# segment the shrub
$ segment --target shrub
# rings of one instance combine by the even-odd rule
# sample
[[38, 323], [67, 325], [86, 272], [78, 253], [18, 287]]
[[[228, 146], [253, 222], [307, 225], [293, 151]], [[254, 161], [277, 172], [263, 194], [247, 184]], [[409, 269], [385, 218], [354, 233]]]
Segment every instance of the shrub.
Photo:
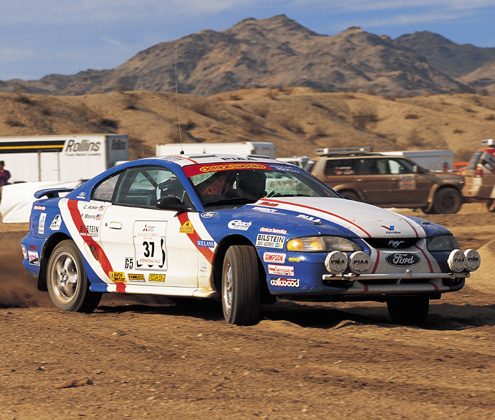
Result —
[[371, 111], [372, 112], [362, 112], [358, 114], [353, 116], [353, 123], [356, 128], [361, 129], [365, 129], [369, 126], [368, 125], [376, 123], [379, 121], [378, 117], [376, 113]]
[[415, 120], [419, 119], [419, 116], [416, 114], [415, 114], [410, 113], [406, 114], [404, 118], [407, 119]]

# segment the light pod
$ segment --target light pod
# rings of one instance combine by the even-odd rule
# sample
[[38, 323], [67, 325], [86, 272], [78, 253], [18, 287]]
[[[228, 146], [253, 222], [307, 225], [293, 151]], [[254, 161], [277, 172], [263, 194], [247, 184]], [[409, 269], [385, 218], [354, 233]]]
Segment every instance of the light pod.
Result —
[[472, 249], [468, 249], [464, 252], [465, 262], [465, 266], [467, 270], [471, 272], [476, 270], [480, 267], [481, 261], [480, 255], [479, 254], [476, 250]]
[[352, 272], [356, 274], [362, 274], [368, 272], [370, 268], [370, 259], [369, 255], [362, 251], [357, 251], [352, 253], [349, 259], [349, 267]]
[[325, 266], [328, 271], [333, 274], [340, 274], [344, 272], [347, 268], [348, 264], [348, 258], [346, 254], [340, 251], [331, 251], [327, 256], [325, 260]]
[[466, 267], [466, 262], [465, 264], [466, 259], [464, 253], [462, 253], [462, 251], [458, 249], [455, 249], [450, 252], [447, 262], [449, 267], [453, 272], [459, 272], [463, 271]]

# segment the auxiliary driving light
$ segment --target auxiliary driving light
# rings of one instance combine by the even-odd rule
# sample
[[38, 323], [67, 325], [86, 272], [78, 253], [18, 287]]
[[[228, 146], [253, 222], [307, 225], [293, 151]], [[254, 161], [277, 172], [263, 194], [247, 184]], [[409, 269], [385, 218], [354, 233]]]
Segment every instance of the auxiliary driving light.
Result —
[[343, 273], [346, 269], [348, 264], [348, 258], [346, 254], [340, 251], [331, 251], [327, 256], [325, 260], [325, 266], [328, 271], [333, 274], [339, 274]]
[[464, 252], [465, 262], [465, 266], [467, 270], [471, 272], [476, 270], [480, 267], [481, 261], [480, 255], [479, 254], [476, 250], [472, 249], [468, 249]]
[[450, 269], [454, 272], [460, 272], [464, 270], [466, 266], [466, 259], [464, 254], [461, 250], [457, 249], [451, 251], [448, 258], [448, 265]]
[[370, 265], [370, 260], [369, 255], [362, 251], [357, 251], [352, 253], [349, 259], [349, 267], [352, 272], [356, 274], [362, 274], [368, 272]]

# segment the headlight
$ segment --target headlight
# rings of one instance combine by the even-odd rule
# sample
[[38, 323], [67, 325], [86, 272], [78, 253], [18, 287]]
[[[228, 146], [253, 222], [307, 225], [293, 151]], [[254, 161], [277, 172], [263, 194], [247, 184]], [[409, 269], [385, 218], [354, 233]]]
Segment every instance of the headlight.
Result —
[[456, 239], [451, 235], [442, 235], [434, 237], [431, 238], [427, 238], [427, 247], [429, 251], [451, 251], [460, 247]]
[[314, 236], [310, 237], [304, 237], [292, 239], [287, 242], [287, 251], [306, 252], [325, 252], [334, 251], [349, 252], [360, 251], [361, 249], [356, 243], [348, 239], [342, 237], [326, 236]]

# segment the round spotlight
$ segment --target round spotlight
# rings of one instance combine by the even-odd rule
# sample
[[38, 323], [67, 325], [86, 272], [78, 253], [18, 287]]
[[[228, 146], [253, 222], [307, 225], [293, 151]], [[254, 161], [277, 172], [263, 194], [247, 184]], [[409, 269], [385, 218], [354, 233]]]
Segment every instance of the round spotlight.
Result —
[[479, 254], [476, 250], [472, 249], [468, 249], [464, 252], [465, 262], [465, 266], [467, 270], [471, 272], [476, 270], [480, 267], [481, 261], [480, 255]]
[[464, 270], [466, 266], [465, 260], [465, 255], [459, 249], [455, 249], [449, 254], [448, 261], [448, 265], [450, 269], [454, 272], [460, 272]]
[[370, 268], [370, 259], [369, 255], [362, 251], [357, 251], [352, 253], [349, 259], [349, 267], [352, 272], [356, 274], [362, 274], [368, 272]]
[[343, 273], [346, 269], [348, 264], [348, 258], [346, 254], [340, 251], [331, 251], [327, 256], [325, 260], [325, 266], [328, 271], [333, 274], [339, 274]]

